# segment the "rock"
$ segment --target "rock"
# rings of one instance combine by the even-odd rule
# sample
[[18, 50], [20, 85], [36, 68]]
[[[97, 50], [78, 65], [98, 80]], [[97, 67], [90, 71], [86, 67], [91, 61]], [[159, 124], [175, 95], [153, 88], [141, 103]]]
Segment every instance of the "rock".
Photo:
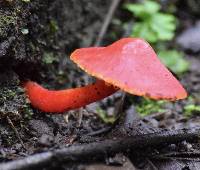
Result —
[[128, 158], [124, 156], [125, 158], [125, 160], [122, 166], [110, 166], [109, 164], [109, 166], [102, 163], [101, 164], [99, 163], [94, 164], [86, 166], [84, 169], [87, 170], [134, 170], [136, 169], [132, 163]]
[[39, 138], [38, 143], [43, 146], [51, 146], [53, 144], [54, 140], [53, 136], [46, 134], [44, 134]]
[[184, 49], [186, 50], [190, 50], [195, 53], [200, 51], [200, 21], [198, 21], [195, 26], [193, 26], [187, 29], [180, 34], [177, 39], [177, 43]]
[[35, 133], [35, 135], [40, 137], [44, 134], [52, 136], [54, 136], [53, 133], [53, 128], [48, 125], [47, 123], [42, 120], [30, 120], [29, 122], [29, 126]]

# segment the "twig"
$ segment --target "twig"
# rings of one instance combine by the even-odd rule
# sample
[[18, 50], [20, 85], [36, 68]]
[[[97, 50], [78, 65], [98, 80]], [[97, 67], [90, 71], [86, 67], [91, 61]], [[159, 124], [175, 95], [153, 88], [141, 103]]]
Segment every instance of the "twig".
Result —
[[158, 169], [151, 160], [147, 159], [147, 161], [150, 165], [152, 168], [152, 170], [158, 170]]
[[6, 118], [8, 122], [13, 130], [16, 136], [20, 142], [23, 148], [26, 149], [26, 148], [23, 142], [19, 133], [15, 127], [13, 123], [9, 117], [10, 116], [6, 116]]
[[95, 46], [99, 46], [100, 45], [103, 38], [105, 34], [110, 23], [114, 13], [117, 7], [120, 2], [120, 0], [112, 0], [112, 2], [109, 9], [104, 21], [100, 31], [96, 40], [95, 45]]
[[116, 106], [114, 111], [116, 118], [115, 123], [114, 121], [113, 127], [114, 127], [118, 124], [123, 124], [124, 123], [124, 119], [123, 116], [125, 116], [123, 113], [124, 99], [125, 101], [126, 93], [124, 92], [122, 92], [120, 99]]
[[91, 132], [85, 135], [88, 136], [95, 136], [107, 133], [108, 132], [114, 127], [112, 126], [108, 126], [110, 127], [105, 127], [100, 129], [96, 131]]
[[81, 123], [82, 123], [83, 115], [83, 108], [80, 108], [78, 112], [78, 118], [77, 125], [75, 126], [80, 127]]
[[70, 147], [33, 155], [20, 160], [0, 164], [0, 170], [21, 170], [34, 168], [44, 166], [50, 165], [50, 163], [59, 163], [62, 161], [69, 162], [76, 161], [93, 160], [99, 158], [103, 159], [105, 155], [110, 154], [121, 152], [125, 152], [131, 149], [137, 151], [140, 149], [144, 150], [144, 148], [149, 147], [154, 147], [159, 146], [162, 144], [167, 144], [176, 143], [180, 142], [184, 140], [191, 141], [198, 141], [200, 134], [200, 129], [196, 129], [188, 130], [185, 129], [181, 130], [176, 130], [172, 131], [164, 130], [160, 131], [160, 132], [142, 135], [121, 138], [113, 140], [107, 140], [99, 142], [89, 143], [91, 144], [85, 144], [74, 146], [74, 145]]
[[123, 92], [123, 90], [119, 101], [116, 108], [115, 109], [115, 114], [117, 117], [120, 116], [118, 117], [122, 116], [123, 107], [124, 105], [124, 101], [126, 96], [126, 92]]
[[194, 152], [189, 151], [191, 152], [175, 152], [164, 154], [163, 154], [152, 156], [153, 159], [161, 160], [165, 160], [163, 159], [167, 160], [171, 159], [176, 160], [191, 160], [195, 161], [194, 160], [199, 162], [200, 160], [200, 152], [192, 151]]

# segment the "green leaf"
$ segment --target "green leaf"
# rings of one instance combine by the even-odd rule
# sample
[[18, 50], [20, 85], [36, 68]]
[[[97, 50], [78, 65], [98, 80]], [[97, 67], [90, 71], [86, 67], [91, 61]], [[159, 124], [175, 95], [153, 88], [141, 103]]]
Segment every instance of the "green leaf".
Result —
[[157, 14], [152, 16], [150, 23], [151, 23], [151, 28], [157, 33], [159, 41], [160, 40], [171, 40], [174, 36], [174, 32], [176, 28], [175, 17], [173, 15], [167, 14], [157, 13]]
[[125, 6], [124, 7], [131, 12], [136, 16], [142, 18], [144, 18], [144, 15], [150, 15], [155, 13], [159, 11], [160, 9], [160, 5], [157, 3], [153, 1], [143, 1], [143, 3], [139, 4], [135, 4], [129, 3], [125, 4]]
[[175, 50], [161, 50], [163, 51], [158, 51], [158, 55], [162, 62], [168, 67], [175, 73], [177, 74], [181, 74], [187, 71], [189, 67], [189, 62], [183, 58], [183, 53], [179, 52]]
[[149, 23], [139, 23], [139, 22], [135, 24], [133, 28], [131, 36], [134, 37], [140, 37], [148, 41], [149, 42], [155, 42], [157, 41], [157, 37], [156, 32], [152, 30], [148, 24]]
[[139, 37], [143, 38], [151, 43], [155, 43], [159, 41], [159, 40], [164, 41], [173, 39], [175, 33], [176, 25], [176, 20], [175, 16], [172, 15], [159, 12], [160, 10], [160, 6], [157, 2], [153, 1], [146, 0], [139, 4], [134, 4], [130, 3], [125, 5], [126, 10], [127, 9], [135, 15], [141, 21], [136, 21], [133, 27], [131, 36], [135, 37]]
[[129, 4], [125, 4], [124, 6], [128, 11], [132, 12], [135, 16], [139, 17], [142, 16], [143, 12], [144, 14], [144, 9], [143, 5], [139, 4], [135, 4], [127, 3]]
[[143, 1], [144, 10], [148, 13], [151, 14], [153, 14], [159, 11], [161, 7], [160, 6], [157, 2], [153, 1], [150, 1], [146, 0], [148, 1]]

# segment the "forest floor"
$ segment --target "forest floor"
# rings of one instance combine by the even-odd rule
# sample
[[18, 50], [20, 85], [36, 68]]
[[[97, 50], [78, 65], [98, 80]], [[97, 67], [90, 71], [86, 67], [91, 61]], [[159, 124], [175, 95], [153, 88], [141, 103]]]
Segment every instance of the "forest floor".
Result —
[[[124, 16], [131, 17], [121, 8], [122, 2], [118, 4], [108, 3], [97, 0], [96, 2], [81, 0], [79, 5], [71, 1], [64, 2], [63, 0], [38, 2], [39, 1], [29, 2], [13, 1], [0, 0], [0, 71], [0, 88], [0, 170], [31, 169], [51, 170], [58, 169], [77, 169], [96, 170], [101, 169], [110, 170], [115, 169], [119, 170], [138, 169], [200, 169], [200, 148], [199, 144], [200, 126], [200, 109], [185, 110], [187, 105], [200, 106], [200, 27], [198, 23], [198, 12], [186, 4], [177, 3], [177, 10], [176, 14], [179, 20], [179, 27], [171, 46], [179, 44], [179, 48], [190, 65], [187, 71], [178, 78], [187, 90], [190, 97], [182, 101], [165, 103], [163, 111], [157, 110], [148, 115], [142, 116], [138, 113], [137, 106], [142, 101], [141, 97], [134, 97], [127, 94], [122, 108], [119, 107], [123, 93], [119, 92], [108, 98], [78, 110], [74, 110], [63, 114], [48, 114], [32, 108], [25, 95], [20, 83], [28, 79], [35, 80], [47, 87], [60, 89], [78, 86], [90, 82], [92, 78], [75, 66], [68, 58], [69, 54], [76, 48], [98, 45], [107, 45], [127, 34], [113, 22], [117, 19], [123, 20]], [[102, 35], [98, 35], [107, 21], [109, 26]], [[126, 116], [115, 120], [116, 112], [119, 112]], [[190, 31], [189, 37], [186, 35]]]

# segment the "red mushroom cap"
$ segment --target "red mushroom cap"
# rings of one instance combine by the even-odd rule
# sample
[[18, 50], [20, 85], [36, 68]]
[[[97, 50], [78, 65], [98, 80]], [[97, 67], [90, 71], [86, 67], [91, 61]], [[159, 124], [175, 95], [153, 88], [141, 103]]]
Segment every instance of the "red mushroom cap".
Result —
[[94, 47], [78, 49], [72, 53], [71, 58], [76, 64], [89, 74], [105, 81], [106, 82], [118, 87], [125, 91], [130, 93], [134, 95], [144, 96], [155, 99], [159, 99], [174, 100], [182, 99], [187, 97], [187, 93], [179, 82], [165, 66], [161, 63], [156, 54], [149, 44], [145, 41], [141, 39], [137, 38], [124, 38], [106, 47]]

